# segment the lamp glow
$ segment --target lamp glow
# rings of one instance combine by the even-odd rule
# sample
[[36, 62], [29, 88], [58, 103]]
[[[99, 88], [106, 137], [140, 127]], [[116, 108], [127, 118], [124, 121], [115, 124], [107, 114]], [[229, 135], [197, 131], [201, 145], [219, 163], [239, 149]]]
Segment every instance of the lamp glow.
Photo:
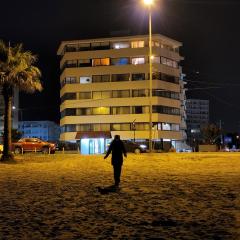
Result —
[[154, 1], [155, 0], [143, 0], [144, 4], [149, 6], [152, 5], [153, 5]]

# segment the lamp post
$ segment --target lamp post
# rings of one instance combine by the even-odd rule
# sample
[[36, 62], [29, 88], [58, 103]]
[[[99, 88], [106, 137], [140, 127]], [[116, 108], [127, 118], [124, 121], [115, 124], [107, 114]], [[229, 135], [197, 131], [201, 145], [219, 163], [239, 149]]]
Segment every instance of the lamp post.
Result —
[[143, 0], [145, 5], [148, 7], [149, 19], [149, 152], [152, 152], [152, 10], [151, 12], [153, 3], [154, 5], [154, 0]]

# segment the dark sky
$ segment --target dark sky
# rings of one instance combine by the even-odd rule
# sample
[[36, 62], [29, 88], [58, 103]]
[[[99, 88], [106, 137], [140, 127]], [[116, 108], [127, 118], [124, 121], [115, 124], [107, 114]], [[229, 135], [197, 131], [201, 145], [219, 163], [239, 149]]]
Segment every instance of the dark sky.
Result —
[[[59, 121], [59, 75], [58, 66], [59, 60], [56, 55], [57, 48], [62, 40], [66, 40], [101, 37], [108, 37], [111, 31], [129, 30], [131, 34], [148, 34], [148, 20], [147, 13], [141, 4], [141, 0], [43, 0], [39, 1], [21, 0], [22, 1], [13, 0], [1, 2], [0, 27], [0, 38], [11, 42], [12, 44], [22, 42], [25, 48], [40, 56], [38, 64], [43, 74], [43, 80], [44, 92], [37, 94], [20, 96], [20, 106], [24, 120], [50, 120]], [[240, 0], [158, 0], [153, 15], [153, 32], [162, 34], [183, 42], [182, 55], [186, 58], [182, 64], [188, 80], [188, 97], [210, 99], [210, 114], [211, 122], [223, 121], [225, 130], [237, 130], [237, 125], [240, 121], [240, 108], [239, 104], [240, 90], [239, 72], [240, 40]]]

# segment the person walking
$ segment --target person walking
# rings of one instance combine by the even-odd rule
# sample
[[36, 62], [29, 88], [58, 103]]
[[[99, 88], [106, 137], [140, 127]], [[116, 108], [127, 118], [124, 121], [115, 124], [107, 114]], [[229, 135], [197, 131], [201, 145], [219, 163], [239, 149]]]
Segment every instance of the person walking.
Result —
[[127, 157], [127, 153], [123, 142], [121, 140], [119, 135], [115, 135], [114, 140], [112, 141], [104, 158], [105, 159], [110, 155], [108, 154], [112, 153], [112, 158], [111, 163], [113, 167], [114, 175], [114, 179], [115, 183], [114, 186], [117, 187], [119, 186], [120, 182], [121, 173], [123, 161], [123, 154], [126, 158]]

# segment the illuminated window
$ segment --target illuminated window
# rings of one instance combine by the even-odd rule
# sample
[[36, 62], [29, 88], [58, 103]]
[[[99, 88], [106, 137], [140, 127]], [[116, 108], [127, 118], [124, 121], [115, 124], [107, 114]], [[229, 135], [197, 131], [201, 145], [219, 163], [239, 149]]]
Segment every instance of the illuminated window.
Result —
[[135, 41], [131, 42], [131, 48], [143, 48], [144, 46], [144, 41]]
[[100, 58], [96, 59], [92, 59], [92, 66], [109, 66], [110, 64], [110, 58]]
[[153, 39], [152, 43], [152, 47], [160, 47], [160, 42], [158, 41], [154, 41]]
[[161, 57], [161, 63], [164, 65], [166, 65], [170, 67], [177, 68], [178, 68], [178, 64], [177, 61], [172, 60], [164, 57]]
[[139, 64], [145, 64], [145, 58], [143, 57], [140, 57], [136, 58], [132, 58], [132, 64], [136, 65]]
[[160, 57], [158, 56], [152, 56], [151, 61], [152, 59], [152, 63], [155, 63], [160, 64]]
[[125, 65], [129, 64], [129, 58], [112, 58], [111, 61], [111, 65]]
[[162, 123], [162, 130], [171, 130], [171, 125], [168, 123]]
[[95, 108], [91, 109], [93, 110], [93, 115], [106, 115], [110, 114], [110, 108], [108, 107], [97, 107], [99, 108]]
[[113, 49], [119, 49], [126, 48], [130, 48], [130, 43], [128, 42], [117, 42], [112, 44]]

